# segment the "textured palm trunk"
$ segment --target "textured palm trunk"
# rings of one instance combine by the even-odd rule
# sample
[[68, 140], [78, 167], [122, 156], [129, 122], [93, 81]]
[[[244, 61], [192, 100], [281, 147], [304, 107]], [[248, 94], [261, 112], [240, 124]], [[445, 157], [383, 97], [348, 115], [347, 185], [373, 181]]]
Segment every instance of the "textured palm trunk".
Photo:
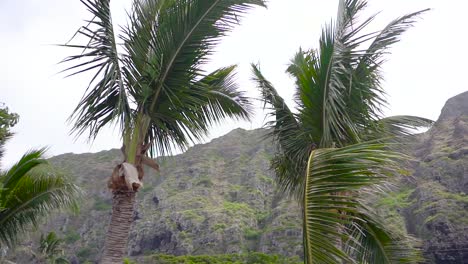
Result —
[[123, 257], [125, 256], [128, 237], [132, 222], [133, 222], [134, 208], [136, 192], [132, 191], [113, 191], [113, 208], [112, 215], [106, 239], [103, 256], [101, 262], [103, 264], [113, 264], [122, 263]]

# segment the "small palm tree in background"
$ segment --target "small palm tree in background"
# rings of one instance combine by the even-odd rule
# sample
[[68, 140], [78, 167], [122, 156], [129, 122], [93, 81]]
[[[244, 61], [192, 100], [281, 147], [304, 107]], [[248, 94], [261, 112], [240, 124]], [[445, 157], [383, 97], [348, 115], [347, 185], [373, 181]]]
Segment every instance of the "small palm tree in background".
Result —
[[367, 206], [363, 199], [380, 187], [395, 173], [403, 156], [389, 149], [391, 139], [410, 135], [413, 129], [432, 125], [432, 120], [411, 116], [382, 117], [382, 108], [387, 105], [383, 91], [381, 67], [390, 46], [399, 41], [400, 35], [413, 25], [415, 18], [426, 10], [406, 15], [391, 22], [381, 31], [367, 33], [363, 31], [376, 16], [361, 20], [357, 16], [368, 4], [362, 0], [340, 0], [337, 22], [324, 26], [319, 43], [319, 48], [307, 51], [299, 50], [286, 71], [295, 81], [295, 95], [296, 111], [292, 111], [270, 83], [264, 77], [257, 66], [253, 65], [254, 78], [270, 111], [273, 121], [267, 123], [278, 148], [272, 163], [279, 185], [285, 192], [298, 198], [303, 210], [304, 255], [306, 263], [402, 263], [419, 261], [420, 254], [408, 237], [400, 235], [387, 229], [380, 219]]
[[[0, 245], [2, 248], [7, 246], [12, 247], [19, 239], [19, 235], [23, 234], [30, 228], [37, 227], [40, 220], [49, 215], [56, 209], [60, 209], [72, 206], [81, 193], [78, 187], [69, 181], [61, 174], [54, 170], [43, 157], [45, 149], [31, 151], [27, 153], [14, 165], [8, 170], [0, 171]], [[11, 115], [6, 108], [0, 109], [0, 124], [5, 124], [0, 127], [4, 133], [0, 137], [0, 158], [3, 153], [3, 147], [7, 138], [13, 135], [8, 129], [15, 124], [18, 119], [18, 115]], [[15, 122], [8, 122], [13, 118]]]
[[68, 264], [69, 262], [64, 256], [64, 251], [61, 247], [63, 240], [58, 237], [55, 232], [50, 232], [46, 235], [42, 234], [39, 241], [39, 246], [34, 254], [35, 255], [35, 259], [38, 263], [59, 264]]
[[209, 126], [226, 118], [249, 119], [250, 103], [234, 82], [234, 66], [230, 66], [207, 73], [202, 68], [217, 42], [238, 22], [238, 18], [255, 5], [264, 6], [264, 0], [175, 0], [169, 1], [147, 0], [135, 0], [128, 16], [128, 22], [116, 40], [108, 0], [81, 0], [93, 17], [86, 26], [79, 29], [78, 35], [85, 38], [87, 44], [81, 45], [66, 44], [65, 46], [82, 49], [83, 53], [67, 58], [64, 62], [76, 62], [68, 70], [72, 75], [94, 70], [94, 75], [84, 96], [73, 114], [75, 133], [82, 134], [88, 131], [91, 138], [95, 137], [104, 126], [114, 123], [120, 127], [123, 144], [124, 161], [115, 168], [109, 183], [113, 193], [113, 211], [102, 259], [102, 263], [120, 263], [124, 254], [133, 216], [135, 193], [142, 184], [143, 164], [158, 169], [158, 164], [149, 158], [170, 152], [173, 147], [185, 149], [192, 143], [201, 140], [208, 132]]

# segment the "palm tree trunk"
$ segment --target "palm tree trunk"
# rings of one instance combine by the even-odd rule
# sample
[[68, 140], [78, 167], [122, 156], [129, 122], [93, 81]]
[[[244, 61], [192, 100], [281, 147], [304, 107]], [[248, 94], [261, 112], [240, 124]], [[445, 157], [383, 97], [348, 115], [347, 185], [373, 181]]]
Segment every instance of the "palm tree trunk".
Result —
[[132, 222], [133, 222], [134, 208], [136, 192], [132, 191], [113, 191], [113, 208], [111, 220], [109, 225], [103, 254], [101, 262], [103, 264], [113, 264], [122, 263], [126, 250], [127, 242]]

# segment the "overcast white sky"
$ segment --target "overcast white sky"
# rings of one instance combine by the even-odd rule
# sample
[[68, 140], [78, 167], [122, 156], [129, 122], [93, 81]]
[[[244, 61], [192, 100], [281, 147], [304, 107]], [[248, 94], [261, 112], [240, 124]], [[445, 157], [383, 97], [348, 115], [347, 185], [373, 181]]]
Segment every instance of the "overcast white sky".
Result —
[[[76, 139], [68, 134], [71, 126], [65, 122], [81, 97], [88, 82], [85, 76], [65, 79], [58, 73], [62, 68], [56, 63], [74, 51], [50, 45], [65, 43], [89, 15], [79, 0], [0, 0], [0, 59], [0, 102], [4, 102], [12, 111], [20, 114], [20, 123], [12, 130], [17, 134], [7, 145], [3, 165], [9, 166], [28, 150], [36, 147], [49, 146], [48, 156], [69, 152], [80, 153], [97, 151], [120, 147], [118, 132], [109, 128], [91, 144], [83, 137]], [[395, 46], [384, 67], [386, 81], [385, 86], [391, 106], [387, 115], [408, 114], [437, 119], [443, 105], [447, 99], [468, 89], [466, 81], [468, 54], [466, 47], [468, 40], [466, 15], [468, 0], [369, 0], [368, 14], [382, 11], [373, 25], [373, 29], [381, 28], [392, 19], [407, 13], [426, 8], [433, 8], [415, 26], [403, 36], [403, 40]], [[238, 80], [242, 88], [255, 98], [259, 96], [250, 78], [250, 62], [260, 62], [263, 72], [286, 99], [290, 100], [293, 93], [293, 83], [284, 72], [288, 62], [301, 46], [305, 49], [317, 46], [321, 26], [335, 17], [338, 0], [269, 0], [269, 9], [256, 9], [242, 20], [242, 24], [220, 44], [209, 68], [239, 63]], [[253, 123], [236, 123], [229, 121], [213, 128], [210, 139], [220, 136], [239, 126], [248, 129], [260, 127], [265, 119], [259, 104]], [[111, 0], [114, 22], [125, 21], [124, 6], [129, 6], [130, 0]]]

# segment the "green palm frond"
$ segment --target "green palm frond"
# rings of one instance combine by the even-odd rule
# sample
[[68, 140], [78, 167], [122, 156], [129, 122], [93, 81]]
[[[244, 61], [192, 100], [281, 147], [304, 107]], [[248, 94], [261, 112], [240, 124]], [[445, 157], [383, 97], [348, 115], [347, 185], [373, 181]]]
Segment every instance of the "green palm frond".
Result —
[[[328, 149], [318, 149], [311, 152], [307, 167], [307, 173], [304, 183], [305, 190], [303, 199], [304, 225], [304, 245], [307, 263], [336, 263], [340, 260], [349, 261], [353, 258], [343, 249], [342, 244], [354, 232], [349, 232], [349, 227], [358, 224], [363, 228], [363, 232], [369, 233], [373, 230], [366, 230], [368, 222], [361, 217], [365, 206], [362, 202], [359, 193], [364, 187], [370, 187], [383, 182], [396, 168], [396, 160], [400, 155], [386, 150], [384, 144], [372, 142], [365, 142], [340, 148]], [[374, 262], [378, 263], [391, 263], [389, 262]], [[364, 249], [358, 252], [364, 253]], [[366, 245], [358, 244], [363, 247]]]
[[153, 141], [156, 145], [155, 149], [159, 154], [167, 152], [171, 150], [171, 146], [175, 145], [184, 149], [191, 143], [201, 139], [207, 134], [209, 126], [218, 123], [225, 118], [239, 118], [248, 119], [251, 112], [250, 104], [243, 92], [238, 91], [237, 85], [234, 81], [234, 75], [235, 65], [230, 67], [222, 68], [215, 71], [189, 86], [180, 86], [178, 90], [174, 90], [169, 94], [161, 94], [161, 102], [156, 107], [154, 112], [150, 115], [151, 121], [150, 131], [148, 135], [149, 141]]
[[59, 248], [59, 246], [62, 241], [63, 240], [59, 239], [55, 232], [49, 232], [45, 237], [42, 233], [40, 238], [39, 245], [39, 250], [42, 254], [49, 255], [54, 255], [61, 252]]
[[45, 258], [49, 264], [68, 264], [69, 262], [64, 256], [64, 251], [61, 247], [63, 240], [58, 237], [55, 232], [49, 232], [47, 235], [41, 234], [38, 250], [40, 255], [43, 259], [44, 262]]
[[392, 21], [388, 24], [381, 30], [372, 34], [372, 43], [368, 47], [362, 57], [359, 63], [365, 63], [378, 64], [382, 62], [384, 56], [389, 54], [389, 47], [394, 44], [398, 43], [402, 34], [406, 32], [409, 28], [413, 27], [418, 18], [424, 13], [431, 9], [425, 9], [420, 11], [414, 12], [403, 16]]
[[383, 225], [384, 221], [378, 216], [374, 214], [367, 208], [362, 210], [357, 216], [361, 221], [355, 221], [352, 225], [348, 225], [346, 229], [349, 235], [345, 242], [344, 250], [359, 263], [367, 264], [376, 263], [423, 263], [422, 253], [420, 249], [420, 241], [410, 236], [406, 235], [398, 234]]
[[121, 68], [119, 62], [120, 58], [117, 49], [117, 43], [114, 33], [114, 28], [111, 17], [110, 4], [110, 0], [79, 0], [85, 5], [92, 16], [87, 25], [82, 27], [76, 32], [74, 37], [77, 36], [86, 39], [88, 43], [79, 45], [73, 44], [60, 45], [66, 47], [77, 48], [83, 51], [80, 54], [71, 56], [62, 61], [64, 63], [76, 63], [65, 69], [64, 72], [70, 72], [69, 76], [75, 75], [85, 72], [94, 72], [86, 93], [74, 111], [71, 119], [75, 121], [73, 131], [79, 135], [89, 130], [92, 139], [96, 136], [102, 127], [117, 119], [121, 120], [121, 126], [131, 113], [126, 91], [124, 85], [124, 81]]
[[398, 138], [403, 138], [410, 135], [414, 134], [418, 129], [424, 128], [428, 128], [433, 125], [434, 121], [429, 119], [415, 116], [400, 115], [398, 116], [392, 116], [384, 118], [378, 121], [379, 125], [383, 133], [387, 133], [389, 137], [390, 136]]
[[[382, 76], [380, 69], [384, 62], [383, 56], [387, 54], [391, 45], [399, 41], [399, 36], [414, 24], [416, 18], [426, 10], [413, 13], [393, 21], [381, 31], [366, 33], [362, 31], [375, 19], [374, 15], [360, 22], [359, 14], [367, 5], [366, 1], [356, 0], [340, 1], [338, 20], [335, 24], [325, 25], [319, 43], [319, 49], [304, 52], [300, 50], [293, 59], [287, 71], [296, 81], [297, 90], [296, 101], [302, 114], [301, 120], [304, 126], [313, 137], [316, 142], [319, 137], [320, 147], [339, 146], [359, 142], [362, 129], [370, 129], [375, 122], [382, 118], [382, 110], [387, 104], [384, 91], [381, 86]], [[367, 49], [363, 47], [369, 42], [371, 42]]]
[[[2, 177], [1, 181], [5, 189], [10, 189], [17, 185], [20, 180], [32, 169], [38, 165], [48, 163], [42, 157], [47, 149], [43, 148], [42, 149], [30, 151], [23, 155], [21, 159], [8, 170]], [[2, 201], [4, 200], [4, 196], [0, 196]]]
[[54, 172], [50, 166], [48, 166], [42, 156], [44, 150], [32, 151], [23, 156], [21, 160], [9, 170], [4, 173], [0, 177], [0, 182], [3, 186], [0, 192], [0, 234], [0, 243], [10, 245], [14, 244], [19, 234], [27, 230], [28, 227], [37, 225], [40, 218], [50, 213], [52, 210], [67, 207], [73, 205], [75, 200], [81, 193], [78, 187], [68, 181], [58, 173]]
[[385, 97], [385, 90], [382, 88], [383, 76], [381, 69], [385, 61], [385, 56], [389, 54], [391, 46], [399, 41], [402, 34], [412, 27], [420, 15], [428, 10], [428, 9], [406, 15], [391, 22], [383, 30], [367, 34], [366, 40], [371, 42], [366, 49], [361, 48], [365, 43], [357, 47], [357, 52], [358, 56], [357, 61], [353, 63], [353, 72], [350, 81], [349, 89], [350, 91], [349, 96], [345, 98], [347, 105], [354, 107], [349, 107], [349, 114], [352, 120], [361, 126], [359, 128], [371, 129], [376, 122], [382, 118], [382, 111], [388, 104]]
[[[144, 83], [142, 88], [132, 89], [136, 96], [143, 96], [140, 107], [150, 114], [158, 103], [159, 96], [170, 93], [179, 87], [195, 82], [204, 75], [200, 65], [206, 62], [207, 56], [211, 54], [214, 46], [227, 34], [238, 21], [239, 17], [255, 5], [264, 6], [264, 2], [260, 0], [181, 0], [168, 2], [171, 4], [150, 5], [159, 9], [155, 21], [154, 17], [148, 17], [153, 21], [146, 22], [142, 16], [138, 17], [139, 21], [143, 20], [142, 24], [152, 24], [152, 36], [128, 28], [128, 39], [133, 41], [127, 46], [131, 53], [140, 54], [129, 59], [134, 69], [131, 74]], [[144, 43], [145, 41], [149, 44], [145, 54], [135, 52], [134, 43]], [[140, 41], [140, 36], [146, 39]], [[139, 60], [136, 64], [133, 60]], [[142, 58], [147, 61], [141, 62]]]
[[271, 83], [264, 77], [257, 65], [252, 64], [253, 79], [260, 91], [265, 104], [265, 108], [269, 110], [268, 114], [275, 119], [266, 123], [265, 126], [270, 132], [266, 135], [276, 139], [278, 150], [272, 161], [272, 168], [274, 169], [279, 188], [287, 194], [302, 197], [302, 191], [303, 175], [305, 175], [305, 166], [307, 163], [308, 156], [311, 150], [316, 147], [312, 139], [308, 137], [309, 133], [304, 133], [302, 128], [296, 116], [289, 108], [282, 97], [278, 93]]

